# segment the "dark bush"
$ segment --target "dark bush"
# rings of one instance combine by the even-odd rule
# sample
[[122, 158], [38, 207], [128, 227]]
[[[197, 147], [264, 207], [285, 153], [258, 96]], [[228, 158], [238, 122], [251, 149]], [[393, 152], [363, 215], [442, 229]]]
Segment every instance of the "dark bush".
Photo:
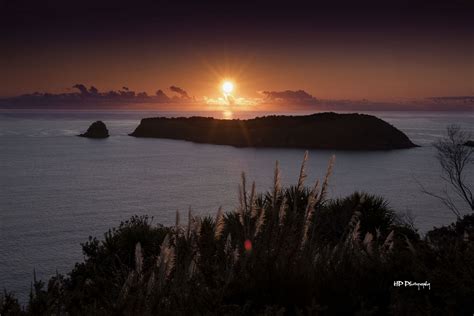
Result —
[[[34, 280], [30, 301], [25, 312], [32, 315], [125, 315], [266, 314], [322, 314], [329, 315], [352, 314], [461, 314], [474, 311], [474, 248], [472, 243], [474, 234], [474, 216], [470, 215], [449, 226], [433, 229], [422, 239], [411, 225], [401, 220], [382, 198], [363, 193], [355, 193], [343, 199], [326, 200], [326, 192], [331, 166], [322, 184], [307, 188], [303, 186], [305, 176], [303, 164], [298, 185], [281, 189], [277, 167], [273, 189], [265, 194], [256, 194], [254, 185], [248, 192], [244, 176], [241, 184], [239, 205], [232, 213], [219, 211], [216, 217], [195, 218], [189, 211], [187, 224], [180, 225], [178, 215], [175, 227], [155, 226], [148, 217], [134, 217], [106, 233], [103, 242], [91, 237], [82, 247], [85, 257], [66, 277], [57, 275], [50, 280], [46, 289], [41, 281]], [[22, 313], [16, 300], [6, 292], [1, 298], [2, 315]], [[419, 290], [415, 287], [394, 287], [394, 281], [430, 282], [431, 289]]]

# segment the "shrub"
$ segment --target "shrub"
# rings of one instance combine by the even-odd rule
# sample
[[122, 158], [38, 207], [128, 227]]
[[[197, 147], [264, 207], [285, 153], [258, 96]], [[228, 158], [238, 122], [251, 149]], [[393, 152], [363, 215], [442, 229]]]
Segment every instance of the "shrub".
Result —
[[[474, 284], [473, 270], [474, 254], [472, 243], [474, 221], [472, 216], [468, 216], [453, 225], [436, 229], [428, 233], [426, 238], [421, 238], [413, 227], [399, 219], [384, 199], [364, 193], [355, 193], [345, 198], [333, 200], [325, 198], [334, 159], [330, 161], [328, 171], [321, 184], [317, 181], [312, 187], [304, 187], [306, 154], [297, 185], [286, 188], [280, 187], [280, 173], [277, 163], [272, 190], [264, 194], [256, 193], [254, 183], [249, 190], [243, 174], [239, 202], [235, 210], [225, 213], [220, 208], [216, 217], [195, 217], [189, 209], [187, 223], [182, 226], [178, 212], [174, 227], [155, 226], [148, 217], [134, 217], [106, 233], [103, 242], [91, 237], [83, 246], [85, 261], [77, 264], [67, 277], [57, 275], [51, 279], [45, 291], [43, 282], [35, 281], [27, 312], [31, 314], [109, 315], [196, 314], [352, 314], [404, 314], [437, 313], [457, 314], [474, 308], [472, 301]], [[392, 283], [397, 280], [427, 281], [432, 283], [431, 291], [420, 291], [408, 288], [395, 288]], [[16, 306], [13, 302], [0, 306]]]

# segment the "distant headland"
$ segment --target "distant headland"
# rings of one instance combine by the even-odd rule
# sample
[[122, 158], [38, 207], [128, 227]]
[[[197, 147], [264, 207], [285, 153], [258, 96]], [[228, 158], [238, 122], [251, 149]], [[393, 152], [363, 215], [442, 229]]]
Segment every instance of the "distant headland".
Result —
[[207, 117], [186, 117], [171, 118], [159, 117], [142, 119], [140, 124], [130, 136], [141, 137], [177, 139], [201, 143], [206, 143], [239, 147], [262, 147], [353, 150], [379, 150], [400, 149], [417, 147], [404, 133], [388, 123], [372, 115], [360, 114], [339, 114], [330, 112], [301, 116], [268, 116], [245, 120], [226, 120]]

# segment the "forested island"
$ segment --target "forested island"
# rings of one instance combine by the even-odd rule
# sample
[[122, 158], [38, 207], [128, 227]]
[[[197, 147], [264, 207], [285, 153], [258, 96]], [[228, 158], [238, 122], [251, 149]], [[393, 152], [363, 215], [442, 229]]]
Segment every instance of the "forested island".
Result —
[[289, 148], [359, 150], [382, 150], [411, 148], [416, 146], [404, 133], [388, 123], [372, 115], [360, 114], [340, 114], [329, 112], [302, 116], [268, 116], [245, 120], [236, 119], [232, 120], [216, 119], [209, 117], [185, 117], [171, 118], [159, 117], [142, 119], [140, 124], [130, 136], [143, 137], [177, 139], [195, 142], [242, 147], [266, 147]]

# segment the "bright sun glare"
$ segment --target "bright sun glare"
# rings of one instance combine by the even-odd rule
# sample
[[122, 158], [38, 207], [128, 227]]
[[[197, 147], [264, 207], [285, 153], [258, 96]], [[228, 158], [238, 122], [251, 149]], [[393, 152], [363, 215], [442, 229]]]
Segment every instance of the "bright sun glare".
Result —
[[222, 86], [222, 89], [224, 93], [229, 94], [234, 90], [234, 85], [233, 83], [229, 81], [225, 81]]

